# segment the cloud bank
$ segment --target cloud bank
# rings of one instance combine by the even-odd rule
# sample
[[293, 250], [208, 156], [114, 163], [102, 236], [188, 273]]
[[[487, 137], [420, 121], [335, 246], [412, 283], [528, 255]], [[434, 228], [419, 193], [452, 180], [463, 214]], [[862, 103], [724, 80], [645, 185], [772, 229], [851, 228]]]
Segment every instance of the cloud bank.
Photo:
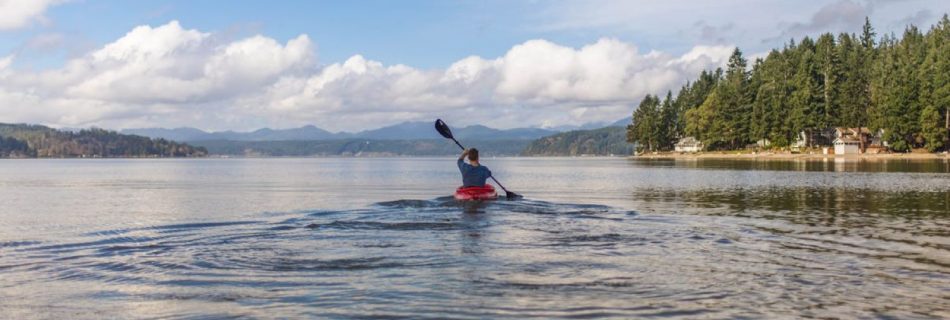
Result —
[[78, 58], [67, 61], [61, 68], [39, 72], [13, 69], [14, 56], [0, 57], [0, 122], [30, 122], [69, 127], [94, 125], [112, 128], [156, 126], [194, 126], [207, 129], [248, 129], [260, 127], [286, 127], [312, 124], [332, 130], [354, 130], [377, 127], [409, 120], [430, 120], [440, 116], [460, 125], [480, 123], [501, 127], [578, 124], [593, 121], [612, 121], [628, 115], [645, 94], [659, 94], [678, 87], [701, 71], [723, 65], [731, 52], [732, 46], [697, 46], [680, 57], [657, 51], [643, 52], [635, 45], [607, 37], [577, 49], [542, 40], [531, 40], [514, 46], [503, 55], [492, 59], [475, 56], [464, 58], [443, 69], [426, 70], [404, 65], [388, 65], [356, 54], [343, 62], [321, 64], [317, 59], [314, 42], [305, 34], [283, 42], [261, 35], [230, 41], [216, 34], [182, 27], [176, 20], [157, 27], [139, 26], [120, 38]]

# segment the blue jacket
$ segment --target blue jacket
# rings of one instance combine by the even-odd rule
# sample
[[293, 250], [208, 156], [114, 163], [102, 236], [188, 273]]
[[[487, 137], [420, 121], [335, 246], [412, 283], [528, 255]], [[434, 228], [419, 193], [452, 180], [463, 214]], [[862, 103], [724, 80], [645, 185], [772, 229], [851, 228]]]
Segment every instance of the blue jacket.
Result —
[[463, 186], [469, 187], [470, 186], [484, 186], [488, 178], [491, 177], [491, 171], [486, 167], [480, 165], [476, 167], [466, 163], [462, 159], [458, 159], [458, 166], [463, 178]]

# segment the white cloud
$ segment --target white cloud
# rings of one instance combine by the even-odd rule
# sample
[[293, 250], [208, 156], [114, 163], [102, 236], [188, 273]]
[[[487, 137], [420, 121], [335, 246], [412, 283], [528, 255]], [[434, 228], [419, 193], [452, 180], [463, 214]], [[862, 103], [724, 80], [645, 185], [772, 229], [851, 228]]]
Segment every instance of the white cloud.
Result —
[[176, 21], [156, 27], [140, 26], [119, 39], [81, 57], [68, 61], [62, 68], [41, 72], [11, 70], [12, 56], [0, 60], [0, 122], [37, 122], [60, 126], [100, 126], [116, 128], [151, 126], [193, 126], [211, 129], [248, 129], [265, 126], [284, 127], [314, 124], [332, 130], [354, 130], [377, 127], [407, 120], [428, 120], [440, 116], [460, 125], [482, 123], [498, 127], [577, 124], [593, 121], [613, 121], [628, 115], [645, 94], [659, 94], [677, 87], [703, 70], [723, 65], [731, 52], [731, 46], [698, 46], [680, 56], [654, 51], [643, 53], [633, 44], [607, 38], [577, 49], [542, 40], [531, 40], [515, 46], [501, 57], [490, 59], [474, 56], [457, 61], [445, 69], [425, 70], [403, 65], [387, 65], [356, 55], [341, 63], [318, 66], [313, 44], [305, 34], [283, 43], [261, 35], [228, 42], [215, 34], [184, 28]]
[[155, 28], [144, 26], [136, 28], [120, 39], [80, 59], [71, 61], [63, 71], [53, 71], [66, 79], [77, 77], [77, 81], [65, 87], [68, 96], [132, 104], [141, 103], [182, 103], [206, 101], [229, 97], [246, 90], [251, 90], [275, 80], [277, 76], [311, 64], [312, 46], [305, 34], [291, 40], [284, 46], [269, 38], [257, 36], [218, 46], [208, 33], [182, 29], [176, 20], [165, 25]]
[[[513, 47], [504, 56], [491, 60], [473, 56], [460, 60], [444, 70], [424, 71], [401, 65], [389, 66], [356, 55], [341, 64], [331, 64], [314, 74], [301, 78], [288, 77], [277, 82], [264, 94], [239, 102], [249, 108], [259, 107], [256, 111], [261, 117], [276, 112], [289, 112], [313, 122], [329, 119], [345, 120], [349, 123], [392, 122], [427, 119], [439, 116], [464, 124], [487, 123], [501, 127], [576, 124], [592, 121], [611, 121], [624, 117], [645, 94], [660, 94], [669, 89], [674, 89], [703, 70], [723, 65], [732, 51], [732, 46], [700, 46], [686, 54], [678, 57], [658, 52], [641, 54], [636, 46], [612, 39], [602, 39], [595, 43], [576, 49], [541, 40], [532, 40]], [[331, 125], [340, 121], [327, 121], [332, 129], [345, 129]]]
[[48, 8], [61, 2], [57, 0], [0, 0], [0, 31], [18, 29], [26, 26], [36, 21], [42, 21], [46, 19], [42, 16]]

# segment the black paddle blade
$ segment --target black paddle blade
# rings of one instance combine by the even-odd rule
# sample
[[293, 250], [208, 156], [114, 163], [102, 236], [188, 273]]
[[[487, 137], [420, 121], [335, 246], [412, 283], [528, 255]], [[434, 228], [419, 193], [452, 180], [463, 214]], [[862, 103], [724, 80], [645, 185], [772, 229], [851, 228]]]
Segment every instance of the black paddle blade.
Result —
[[435, 129], [444, 137], [448, 139], [453, 139], [453, 135], [449, 127], [441, 119], [437, 119], [435, 122]]
[[515, 193], [514, 192], [506, 191], [506, 196], [507, 200], [515, 200], [523, 198], [523, 196]]

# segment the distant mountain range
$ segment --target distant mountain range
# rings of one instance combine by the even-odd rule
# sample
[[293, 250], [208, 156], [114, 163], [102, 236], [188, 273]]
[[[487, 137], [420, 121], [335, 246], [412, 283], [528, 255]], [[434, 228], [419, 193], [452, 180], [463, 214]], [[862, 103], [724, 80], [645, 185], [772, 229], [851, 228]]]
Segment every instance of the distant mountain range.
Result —
[[277, 130], [266, 128], [260, 129], [250, 132], [223, 131], [219, 132], [208, 132], [198, 129], [189, 127], [173, 128], [175, 129], [157, 128], [127, 129], [119, 131], [124, 134], [130, 134], [154, 138], [162, 138], [177, 141], [197, 141], [220, 140], [245, 141], [266, 141], [289, 140], [322, 140], [344, 138], [338, 135], [311, 125], [298, 128]]
[[[38, 125], [16, 124], [0, 124], [0, 158], [45, 157], [200, 157], [209, 154], [225, 156], [434, 156], [458, 154], [457, 146], [438, 135], [428, 123], [411, 122], [357, 133], [332, 133], [313, 126], [282, 130], [262, 129], [251, 132], [207, 132], [192, 128], [123, 130], [124, 134], [96, 128], [88, 129], [58, 130]], [[538, 156], [627, 155], [632, 153], [632, 145], [626, 143], [624, 125], [628, 120], [622, 120], [613, 125], [597, 129], [560, 132], [546, 129], [524, 128], [501, 130], [478, 125], [458, 128], [454, 134], [468, 146], [477, 147], [487, 156], [512, 156], [517, 155]], [[173, 141], [188, 141], [188, 145]]]
[[[281, 157], [310, 156], [345, 156], [368, 157], [401, 156], [435, 156], [458, 155], [461, 150], [453, 143], [444, 139], [381, 140], [377, 139], [336, 139], [334, 140], [299, 140], [277, 141], [248, 141], [214, 140], [190, 142], [207, 149], [210, 154], [219, 155], [261, 157], [277, 156]], [[483, 156], [517, 156], [532, 140], [466, 140], [464, 145], [478, 148]]]
[[[406, 122], [398, 124], [354, 133], [343, 132], [335, 133], [310, 125], [298, 128], [286, 129], [273, 129], [265, 128], [249, 132], [224, 131], [218, 132], [207, 132], [199, 129], [187, 127], [169, 129], [161, 128], [123, 129], [120, 133], [185, 142], [222, 140], [233, 141], [297, 141], [363, 139], [384, 140], [402, 140], [441, 139], [442, 137], [435, 131], [431, 122]], [[580, 126], [565, 126], [547, 129], [533, 128], [496, 129], [481, 125], [475, 125], [452, 129], [457, 139], [498, 140], [532, 140], [570, 130], [591, 129], [607, 126], [620, 126], [625, 127], [630, 121], [630, 117], [609, 125], [602, 123], [591, 123]]]

